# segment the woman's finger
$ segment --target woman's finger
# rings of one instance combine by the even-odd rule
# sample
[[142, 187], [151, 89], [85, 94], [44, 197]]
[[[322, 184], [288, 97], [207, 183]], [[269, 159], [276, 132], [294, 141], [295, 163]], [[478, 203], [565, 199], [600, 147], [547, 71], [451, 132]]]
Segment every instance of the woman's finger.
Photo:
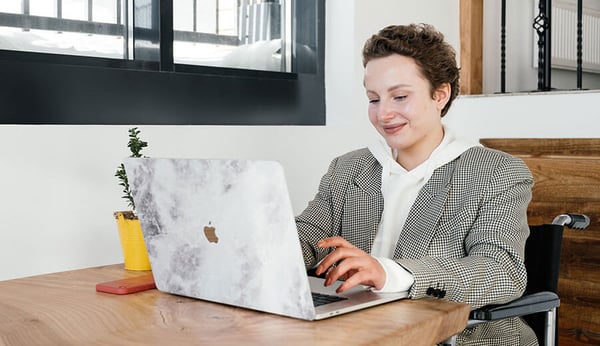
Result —
[[354, 248], [354, 246], [349, 242], [343, 238], [338, 236], [339, 237], [334, 237], [326, 238], [322, 240], [317, 243], [317, 246], [321, 248], [342, 247]]
[[349, 257], [356, 256], [360, 250], [353, 248], [335, 248], [337, 249], [327, 255], [316, 268], [316, 274], [320, 275], [324, 273], [334, 267], [345, 259]]

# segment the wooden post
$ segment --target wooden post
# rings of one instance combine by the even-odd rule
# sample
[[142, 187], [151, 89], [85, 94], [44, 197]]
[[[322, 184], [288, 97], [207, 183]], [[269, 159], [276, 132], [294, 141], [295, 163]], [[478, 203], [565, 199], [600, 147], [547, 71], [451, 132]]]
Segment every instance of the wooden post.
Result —
[[460, 48], [461, 86], [460, 94], [482, 94], [482, 53], [483, 31], [483, 0], [460, 0]]

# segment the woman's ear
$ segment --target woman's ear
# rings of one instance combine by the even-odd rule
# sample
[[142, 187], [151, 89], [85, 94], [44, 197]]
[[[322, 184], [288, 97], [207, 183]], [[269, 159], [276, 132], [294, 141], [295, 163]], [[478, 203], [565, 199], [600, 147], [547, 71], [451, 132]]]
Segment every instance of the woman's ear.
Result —
[[449, 83], [444, 83], [438, 87], [434, 92], [433, 97], [437, 104], [437, 108], [441, 111], [449, 101], [451, 94], [451, 87]]

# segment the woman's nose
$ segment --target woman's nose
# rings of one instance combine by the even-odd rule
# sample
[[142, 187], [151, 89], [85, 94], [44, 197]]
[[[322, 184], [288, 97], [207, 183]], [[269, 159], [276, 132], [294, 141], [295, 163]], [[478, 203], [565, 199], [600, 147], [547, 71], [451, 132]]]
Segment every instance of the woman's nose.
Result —
[[396, 111], [389, 101], [380, 101], [380, 106], [378, 114], [378, 118], [382, 121], [387, 121], [393, 119], [396, 115]]

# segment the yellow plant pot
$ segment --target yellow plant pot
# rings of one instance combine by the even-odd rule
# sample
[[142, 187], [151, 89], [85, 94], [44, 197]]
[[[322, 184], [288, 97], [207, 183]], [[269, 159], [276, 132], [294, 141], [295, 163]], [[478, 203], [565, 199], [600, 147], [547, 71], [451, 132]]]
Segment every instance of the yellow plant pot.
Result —
[[148, 255], [139, 221], [133, 212], [129, 211], [120, 211], [113, 213], [116, 219], [123, 253], [125, 270], [151, 270], [150, 261], [149, 263]]

